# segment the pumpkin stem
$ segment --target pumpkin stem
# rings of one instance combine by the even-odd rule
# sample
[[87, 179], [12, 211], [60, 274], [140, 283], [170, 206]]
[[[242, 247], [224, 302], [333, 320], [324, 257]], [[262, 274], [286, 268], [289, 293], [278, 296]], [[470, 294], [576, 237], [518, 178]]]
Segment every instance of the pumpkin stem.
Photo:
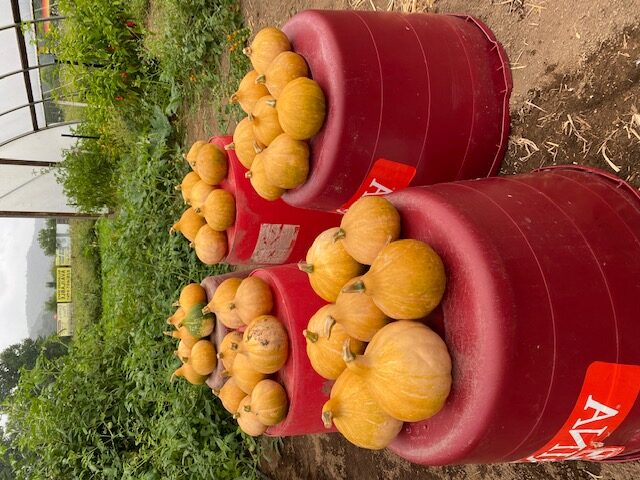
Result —
[[235, 143], [233, 142], [224, 146], [224, 149], [228, 151], [229, 150], [234, 150], [235, 148]]
[[217, 397], [218, 397], [220, 393], [220, 389], [212, 389], [212, 393]]
[[235, 412], [237, 413], [233, 414], [232, 418], [235, 420], [237, 420], [237, 419], [240, 415], [240, 413], [239, 412]]
[[218, 352], [216, 355], [217, 360], [218, 359], [222, 359], [224, 356], [222, 352]]
[[362, 293], [366, 291], [366, 287], [363, 281], [359, 280], [347, 286], [342, 289], [343, 294], [344, 293]]
[[253, 147], [256, 154], [262, 153], [261, 152], [265, 149], [256, 142], [254, 142]]
[[335, 318], [330, 315], [328, 315], [325, 322], [324, 329], [324, 335], [329, 339], [333, 328], [336, 323], [336, 322]]
[[189, 247], [193, 249], [195, 246], [196, 245], [192, 242], [190, 242], [189, 245]]
[[238, 100], [238, 95], [236, 91], [231, 97], [230, 96], [229, 103], [236, 103]]
[[170, 306], [175, 307], [179, 307], [180, 305], [179, 301], [177, 301], [171, 304], [173, 305]]
[[174, 190], [179, 191], [183, 190], [182, 189], [182, 186], [180, 185], [176, 185], [174, 188]]
[[355, 360], [356, 358], [352, 351], [350, 349], [350, 339], [346, 339], [343, 345], [343, 359], [345, 363], [349, 363]]
[[316, 333], [305, 329], [304, 331], [303, 329], [303, 334], [306, 339], [313, 343], [317, 342], [320, 336]]
[[206, 315], [211, 313], [211, 311], [208, 305], [206, 306], [202, 309], [202, 314], [205, 315]]
[[265, 101], [265, 104], [270, 107], [275, 108], [276, 106], [276, 101], [275, 99], [273, 100], [269, 100]]
[[299, 270], [300, 270], [308, 274], [313, 273], [314, 269], [313, 265], [306, 262], [299, 262], [297, 266], [298, 266]]
[[334, 242], [338, 240], [343, 239], [346, 237], [346, 233], [344, 229], [340, 228], [339, 228], [333, 236]]
[[332, 423], [333, 415], [331, 411], [329, 410], [325, 410], [327, 411], [322, 412], [322, 419], [324, 426], [324, 427], [328, 429], [332, 427]]
[[221, 376], [224, 377], [230, 377], [232, 376], [231, 372], [228, 371], [230, 370], [224, 370], [221, 372]]
[[174, 235], [176, 232], [178, 224], [176, 223], [170, 228], [169, 233], [170, 235]]
[[245, 47], [244, 49], [243, 47], [242, 53], [246, 55], [247, 56], [251, 56], [252, 52], [251, 48], [249, 47]]
[[251, 171], [250, 170], [246, 172], [244, 176], [248, 179], [252, 178], [253, 175]]
[[239, 345], [237, 344], [239, 343], [232, 342], [230, 345], [230, 350], [234, 351], [238, 350]]
[[248, 120], [252, 122], [255, 120], [255, 116], [251, 113], [250, 112], [247, 116]]
[[250, 405], [245, 405], [244, 407], [244, 411], [247, 412], [251, 412], [251, 408]]
[[263, 84], [266, 82], [266, 78], [264, 74], [262, 74], [255, 78], [255, 84]]
[[228, 304], [228, 308], [229, 310], [233, 310], [237, 308], [234, 302]]

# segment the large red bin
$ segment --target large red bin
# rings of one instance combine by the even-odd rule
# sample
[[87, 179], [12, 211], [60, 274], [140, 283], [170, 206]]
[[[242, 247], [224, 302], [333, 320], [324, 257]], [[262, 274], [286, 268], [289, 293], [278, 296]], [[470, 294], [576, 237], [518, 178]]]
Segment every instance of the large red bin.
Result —
[[[234, 195], [236, 204], [236, 217], [234, 225], [227, 230], [228, 242], [228, 253], [224, 261], [231, 264], [241, 264], [258, 265], [292, 263], [304, 259], [307, 251], [318, 234], [328, 228], [339, 224], [340, 218], [337, 214], [300, 209], [289, 205], [280, 200], [272, 202], [263, 199], [255, 192], [248, 179], [244, 177], [246, 170], [239, 161], [234, 151], [230, 150], [228, 154], [229, 165], [228, 178], [220, 185]], [[210, 143], [214, 143], [222, 148], [233, 141], [231, 136], [218, 136], [210, 139]]]
[[640, 193], [621, 180], [599, 171], [568, 167], [548, 168], [532, 174], [460, 182], [403, 190], [388, 197], [401, 212], [404, 236], [425, 240], [441, 254], [448, 273], [448, 287], [443, 301], [444, 335], [453, 359], [453, 390], [443, 410], [429, 420], [407, 425], [389, 449], [410, 461], [429, 465], [578, 459], [595, 460], [635, 459], [640, 453], [640, 402], [636, 401], [640, 385]]
[[466, 16], [380, 12], [307, 10], [292, 17], [283, 29], [291, 40], [293, 48], [307, 60], [313, 79], [319, 83], [326, 95], [328, 108], [325, 125], [312, 142], [311, 170], [308, 181], [302, 186], [285, 194], [283, 198], [287, 203], [300, 207], [331, 211], [344, 208], [364, 193], [385, 193], [411, 185], [421, 185], [493, 175], [498, 171], [508, 142], [509, 124], [509, 99], [512, 83], [507, 55], [490, 30], [479, 20]]

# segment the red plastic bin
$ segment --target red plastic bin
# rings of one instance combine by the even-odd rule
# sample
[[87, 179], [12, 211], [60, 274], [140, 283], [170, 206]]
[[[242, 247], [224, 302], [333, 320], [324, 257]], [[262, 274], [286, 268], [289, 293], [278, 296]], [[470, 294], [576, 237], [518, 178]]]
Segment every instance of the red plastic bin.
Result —
[[[305, 210], [288, 205], [281, 200], [271, 202], [263, 199], [255, 192], [248, 179], [244, 177], [246, 170], [239, 161], [234, 151], [228, 150], [229, 170], [227, 179], [220, 186], [234, 195], [236, 204], [236, 217], [234, 225], [227, 230], [228, 244], [228, 253], [224, 261], [231, 264], [265, 265], [297, 262], [303, 259], [316, 236], [326, 229], [339, 224], [341, 216], [331, 213]], [[210, 139], [210, 143], [216, 144], [222, 148], [233, 141], [231, 136], [218, 136]]]
[[312, 76], [325, 92], [328, 107], [325, 125], [312, 142], [311, 170], [308, 181], [302, 186], [285, 194], [283, 200], [298, 207], [330, 211], [344, 208], [365, 193], [385, 193], [411, 185], [426, 185], [442, 182], [489, 176], [498, 172], [508, 142], [509, 126], [509, 99], [512, 83], [507, 56], [491, 31], [479, 20], [468, 16], [379, 12], [307, 10], [292, 17], [282, 28], [291, 40], [293, 49], [306, 59]]
[[453, 389], [443, 410], [427, 421], [407, 424], [389, 449], [412, 462], [430, 465], [560, 460], [631, 460], [640, 455], [640, 328], [640, 193], [621, 180], [599, 170], [567, 166], [546, 169], [530, 174], [460, 182], [407, 189], [387, 197], [401, 212], [404, 236], [428, 241], [441, 255], [448, 273], [448, 287], [443, 301], [444, 337], [453, 358]]

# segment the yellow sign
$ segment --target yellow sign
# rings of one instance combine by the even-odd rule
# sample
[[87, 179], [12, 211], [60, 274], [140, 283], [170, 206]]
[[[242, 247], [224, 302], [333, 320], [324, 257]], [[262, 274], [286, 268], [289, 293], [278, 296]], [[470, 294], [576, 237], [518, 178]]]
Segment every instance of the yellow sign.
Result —
[[72, 303], [61, 303], [57, 305], [57, 332], [59, 336], [70, 336], [73, 334], [72, 315]]
[[71, 302], [71, 267], [57, 267], [56, 272], [56, 297], [58, 303], [66, 303]]

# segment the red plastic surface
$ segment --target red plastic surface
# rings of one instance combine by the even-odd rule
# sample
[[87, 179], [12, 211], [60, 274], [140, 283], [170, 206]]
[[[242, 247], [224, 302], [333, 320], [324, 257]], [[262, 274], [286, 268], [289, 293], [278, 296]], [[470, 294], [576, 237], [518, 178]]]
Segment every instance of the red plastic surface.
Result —
[[[621, 180], [599, 171], [568, 167], [560, 167], [529, 174], [411, 188], [388, 196], [401, 212], [404, 236], [428, 241], [442, 256], [448, 275], [447, 290], [443, 301], [444, 335], [453, 359], [453, 390], [443, 410], [429, 420], [407, 425], [389, 449], [411, 461], [429, 465], [506, 462], [524, 459], [541, 448], [559, 432], [574, 410], [589, 365], [596, 361], [640, 366], [640, 346], [638, 330], [640, 287], [640, 200], [638, 193]], [[640, 402], [636, 402], [624, 421], [604, 442], [604, 446], [625, 446], [620, 459], [634, 459], [640, 451]]]
[[[236, 203], [236, 219], [234, 225], [227, 230], [229, 250], [225, 262], [232, 264], [247, 264], [252, 265], [279, 264], [297, 262], [305, 258], [308, 249], [317, 235], [324, 230], [339, 224], [340, 218], [337, 214], [300, 209], [286, 204], [281, 200], [271, 202], [260, 198], [244, 175], [247, 170], [240, 164], [234, 151], [228, 151], [229, 167], [228, 177], [220, 186], [233, 193]], [[212, 137], [209, 141], [221, 147], [232, 142], [232, 136]]]
[[409, 185], [427, 185], [439, 182], [488, 176], [497, 173], [507, 145], [510, 121], [508, 104], [512, 83], [508, 60], [503, 49], [488, 28], [477, 19], [453, 15], [405, 14], [382, 12], [307, 10], [292, 17], [283, 29], [292, 41], [293, 48], [307, 60], [313, 78], [320, 84], [327, 98], [327, 115], [324, 127], [313, 140], [310, 176], [304, 185], [285, 194], [283, 200], [299, 207], [333, 211], [347, 203], [358, 190], [376, 160], [383, 158], [413, 166], [418, 170]]

